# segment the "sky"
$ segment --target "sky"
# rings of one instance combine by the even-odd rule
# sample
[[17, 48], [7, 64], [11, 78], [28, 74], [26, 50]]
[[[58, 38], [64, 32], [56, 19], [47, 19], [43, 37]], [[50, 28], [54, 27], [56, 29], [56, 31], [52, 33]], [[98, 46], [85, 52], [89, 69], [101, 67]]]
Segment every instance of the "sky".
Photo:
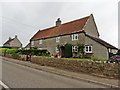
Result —
[[57, 0], [59, 1], [51, 0], [41, 0], [6, 0], [2, 1], [2, 0], [0, 2], [0, 33], [0, 38], [2, 38], [1, 42], [0, 40], [0, 45], [2, 45], [9, 37], [14, 38], [15, 35], [17, 35], [20, 40], [23, 44], [23, 46], [26, 46], [28, 43], [31, 37], [40, 29], [40, 30], [54, 26], [55, 26], [55, 21], [59, 18], [61, 19], [62, 23], [66, 23], [67, 22], [85, 17], [91, 15], [89, 14], [93, 14], [98, 30], [100, 34], [100, 38], [113, 45], [114, 46], [118, 47], [118, 0], [94, 0]]

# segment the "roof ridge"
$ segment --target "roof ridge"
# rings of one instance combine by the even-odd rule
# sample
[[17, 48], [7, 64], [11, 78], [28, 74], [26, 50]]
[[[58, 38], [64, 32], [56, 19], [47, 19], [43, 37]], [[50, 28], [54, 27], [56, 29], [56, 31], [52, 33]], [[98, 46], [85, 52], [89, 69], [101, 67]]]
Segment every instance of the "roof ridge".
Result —
[[13, 37], [12, 39], [8, 39], [4, 44], [8, 44], [15, 39]]
[[69, 34], [73, 32], [77, 32], [80, 31], [78, 32], [82, 31], [83, 28], [85, 24], [90, 16], [88, 16], [78, 19], [74, 20], [64, 23], [59, 26], [54, 26], [47, 28], [39, 30], [30, 40], [35, 39], [33, 40], [38, 39], [44, 38], [51, 37], [52, 37], [56, 35], [63, 35], [69, 33]]
[[[62, 24], [60, 25], [63, 25], [68, 24], [74, 22], [87, 18], [91, 17], [90, 16], [86, 16], [86, 17], [81, 18], [69, 21], [70, 22], [66, 22]], [[45, 28], [44, 28], [39, 31], [42, 31], [50, 29], [57, 27], [59, 26], [51, 26], [53, 27]]]
[[70, 21], [62, 24], [62, 25], [67, 24], [74, 22], [87, 18], [91, 17], [90, 16], [86, 16], [86, 17], [81, 18]]

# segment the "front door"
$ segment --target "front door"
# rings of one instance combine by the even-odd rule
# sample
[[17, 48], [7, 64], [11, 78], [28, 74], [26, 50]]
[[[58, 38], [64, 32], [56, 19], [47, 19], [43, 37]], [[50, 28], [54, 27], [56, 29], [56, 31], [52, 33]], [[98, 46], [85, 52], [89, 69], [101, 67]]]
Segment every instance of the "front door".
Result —
[[61, 45], [60, 50], [61, 57], [65, 57], [65, 48], [66, 47], [62, 46]]

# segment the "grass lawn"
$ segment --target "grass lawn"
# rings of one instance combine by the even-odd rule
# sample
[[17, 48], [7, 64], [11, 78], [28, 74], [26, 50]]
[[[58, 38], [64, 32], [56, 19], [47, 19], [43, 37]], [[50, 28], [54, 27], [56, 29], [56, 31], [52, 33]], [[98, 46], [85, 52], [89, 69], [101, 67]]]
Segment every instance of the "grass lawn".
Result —
[[92, 61], [92, 59], [82, 58], [63, 58], [61, 59], [68, 60], [74, 60], [87, 61]]
[[[91, 61], [102, 62], [100, 63], [104, 62], [105, 64], [106, 60], [99, 60], [95, 59], [83, 58], [62, 58], [60, 59], [67, 60], [74, 60], [87, 61]], [[38, 57], [44, 58], [48, 58], [49, 59], [54, 57], [43, 56], [40, 56]], [[57, 60], [57, 57], [56, 58]]]
[[95, 59], [83, 58], [62, 58], [65, 60], [74, 60], [87, 61], [93, 61], [100, 62], [103, 63], [101, 62], [106, 63], [107, 60], [101, 60]]

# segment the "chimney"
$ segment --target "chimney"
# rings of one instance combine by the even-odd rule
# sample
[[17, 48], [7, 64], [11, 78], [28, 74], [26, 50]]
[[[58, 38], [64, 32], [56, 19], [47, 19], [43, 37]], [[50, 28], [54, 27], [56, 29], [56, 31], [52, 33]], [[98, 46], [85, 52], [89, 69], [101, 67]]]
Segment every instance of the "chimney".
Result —
[[57, 26], [61, 25], [61, 21], [59, 17], [56, 22], [56, 26]]
[[15, 35], [15, 38], [17, 38], [17, 35]]
[[11, 37], [9, 37], [9, 40], [11, 40]]

